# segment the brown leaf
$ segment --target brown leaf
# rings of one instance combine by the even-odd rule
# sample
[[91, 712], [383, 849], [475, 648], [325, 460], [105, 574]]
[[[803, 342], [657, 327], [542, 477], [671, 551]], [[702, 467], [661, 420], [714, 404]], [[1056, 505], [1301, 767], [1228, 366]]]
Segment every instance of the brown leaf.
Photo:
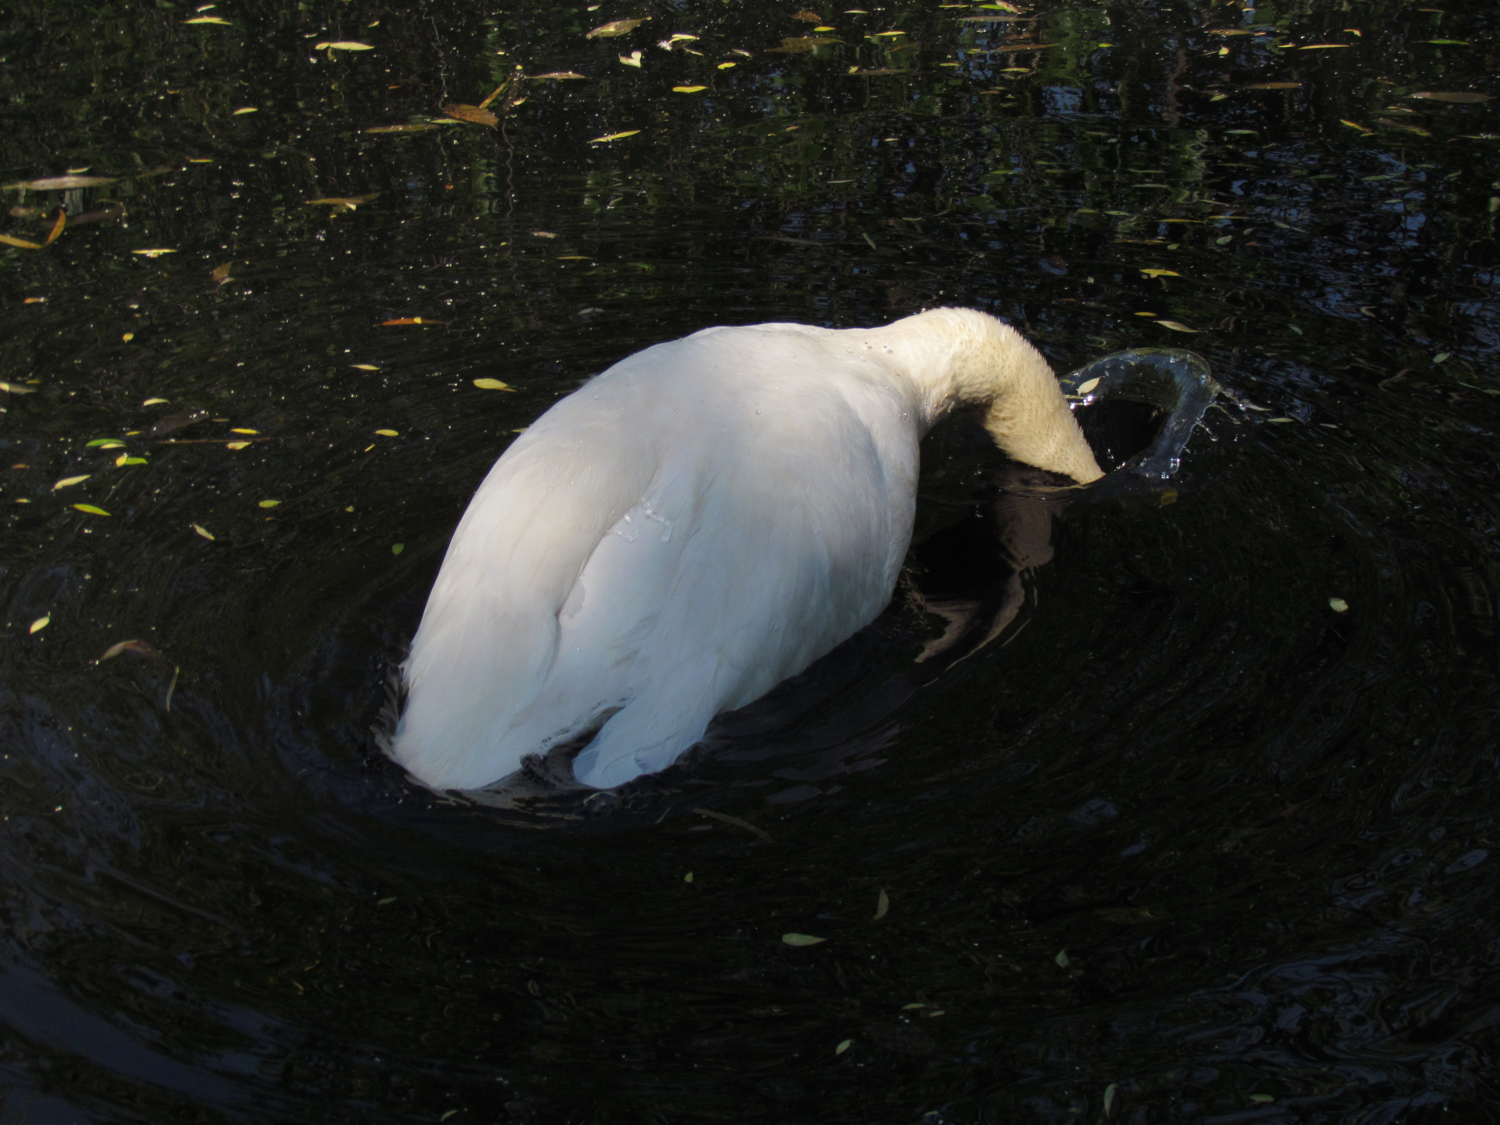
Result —
[[498, 120], [497, 116], [488, 110], [472, 105], [457, 103], [450, 103], [442, 107], [443, 113], [448, 116], [465, 122], [488, 126], [493, 126], [497, 124]]
[[26, 249], [38, 250], [43, 248], [43, 244], [6, 235], [0, 233], [0, 243]]
[[57, 218], [44, 244], [49, 245], [59, 237], [63, 230], [66, 224], [66, 213], [60, 208], [58, 212]]
[[417, 317], [408, 317], [392, 319], [382, 322], [380, 326], [406, 326], [436, 324], [446, 324], [446, 321], [439, 321]]
[[508, 80], [503, 82], [497, 87], [479, 104], [478, 108], [482, 110], [487, 109], [506, 88], [510, 84]]
[[130, 652], [149, 657], [158, 657], [162, 656], [144, 641], [133, 639], [116, 643], [108, 648], [99, 659], [99, 663], [111, 659], [126, 652]]
[[215, 268], [211, 273], [212, 279], [221, 284], [229, 278], [231, 267], [231, 263], [226, 263]]
[[8, 189], [26, 189], [38, 191], [67, 190], [106, 185], [116, 182], [116, 178], [78, 175], [66, 175], [64, 176], [17, 182], [4, 185]]
[[642, 17], [644, 18], [615, 20], [595, 28], [586, 33], [585, 37], [590, 39], [598, 37], [616, 37], [626, 34], [652, 17]]
[[551, 79], [556, 80], [585, 79], [586, 76], [576, 72], [570, 71], [563, 71], [561, 72], [551, 72], [543, 74], [528, 76], [533, 79]]
[[816, 13], [810, 10], [802, 10], [793, 14], [791, 18], [799, 21], [815, 23], [822, 23], [822, 17]]
[[1270, 82], [1249, 84], [1244, 87], [1245, 89], [1260, 90], [1283, 90], [1300, 88], [1303, 83], [1292, 81], [1286, 81], [1282, 82]]
[[770, 48], [767, 53], [783, 53], [794, 54], [811, 52], [824, 45], [843, 43], [840, 39], [830, 37], [808, 36], [806, 37], [792, 37], [784, 38], [780, 47]]

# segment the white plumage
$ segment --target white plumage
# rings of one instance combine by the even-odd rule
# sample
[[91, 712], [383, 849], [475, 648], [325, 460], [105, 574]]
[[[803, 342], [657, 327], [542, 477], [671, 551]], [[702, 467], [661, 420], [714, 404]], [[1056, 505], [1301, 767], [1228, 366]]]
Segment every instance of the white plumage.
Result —
[[408, 697], [391, 753], [418, 781], [437, 789], [489, 787], [519, 769], [522, 758], [599, 729], [572, 764], [579, 782], [604, 789], [666, 767], [699, 738], [715, 714], [746, 705], [875, 619], [892, 594], [912, 533], [920, 437], [957, 403], [986, 404], [986, 426], [1002, 448], [1019, 460], [1087, 481], [1102, 475], [1044, 359], [1012, 329], [981, 312], [940, 308], [880, 328], [834, 330], [788, 324], [712, 328], [630, 355], [552, 407], [512, 444], [483, 481], [454, 534], [402, 672]]

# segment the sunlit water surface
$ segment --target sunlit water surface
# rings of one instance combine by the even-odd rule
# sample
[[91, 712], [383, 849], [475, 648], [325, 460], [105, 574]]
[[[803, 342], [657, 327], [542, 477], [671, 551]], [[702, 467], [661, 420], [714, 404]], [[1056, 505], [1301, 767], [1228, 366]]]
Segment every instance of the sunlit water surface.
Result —
[[[5, 1123], [242, 1121], [1415, 1122], [1499, 1120], [1496, 862], [1497, 144], [1495, 16], [1386, 3], [1042, 5], [1016, 19], [994, 6], [786, 11], [705, 3], [499, 8], [338, 3], [27, 3], [0, 14], [0, 173], [6, 183], [75, 174], [113, 183], [7, 191], [4, 235], [43, 246], [0, 248], [0, 538], [1, 1080]], [[466, 499], [515, 432], [589, 376], [638, 348], [717, 323], [877, 324], [942, 302], [987, 309], [1027, 331], [1061, 371], [1122, 348], [1191, 347], [1237, 397], [1208, 411], [1174, 480], [1139, 489], [1041, 491], [960, 418], [929, 437], [912, 565], [889, 612], [803, 676], [721, 724], [678, 767], [607, 796], [564, 787], [546, 765], [493, 805], [440, 799], [414, 787], [377, 750], [391, 679]], [[560, 73], [502, 89], [493, 126], [443, 117], [445, 103], [476, 107], [510, 75]], [[1090, 421], [1101, 441], [1127, 442], [1150, 416]], [[620, 35], [585, 35], [609, 21], [651, 15]]]

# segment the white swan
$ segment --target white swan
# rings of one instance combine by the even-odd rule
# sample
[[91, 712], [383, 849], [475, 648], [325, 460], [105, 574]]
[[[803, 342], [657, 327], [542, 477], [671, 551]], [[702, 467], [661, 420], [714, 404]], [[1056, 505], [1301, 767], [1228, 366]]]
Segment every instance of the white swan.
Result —
[[524, 757], [599, 729], [572, 764], [579, 782], [604, 789], [666, 767], [701, 737], [715, 714], [746, 705], [874, 620], [892, 594], [912, 534], [920, 437], [956, 404], [983, 404], [987, 431], [1011, 457], [1086, 482], [1102, 475], [1046, 362], [1019, 334], [991, 316], [972, 310], [938, 308], [879, 328], [834, 330], [784, 323], [712, 328], [630, 355], [553, 406], [510, 446], [483, 481], [454, 533], [403, 670], [408, 699], [390, 753], [415, 779], [434, 789], [487, 787], [516, 771]]

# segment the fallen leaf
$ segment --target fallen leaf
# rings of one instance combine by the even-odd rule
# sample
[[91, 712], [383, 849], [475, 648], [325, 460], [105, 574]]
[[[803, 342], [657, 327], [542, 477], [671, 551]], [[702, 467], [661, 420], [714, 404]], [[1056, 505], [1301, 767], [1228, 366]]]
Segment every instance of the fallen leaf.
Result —
[[93, 474], [84, 474], [60, 479], [52, 487], [52, 491], [54, 491], [78, 484], [88, 479]]
[[1332, 597], [1328, 599], [1329, 606], [1335, 613], [1344, 613], [1349, 609], [1349, 605], [1344, 599], [1337, 597]]
[[1165, 277], [1178, 277], [1182, 276], [1178, 272], [1166, 269], [1156, 268], [1141, 268], [1142, 274], [1149, 278]]
[[374, 432], [379, 436], [394, 437], [399, 436], [398, 430], [390, 429], [378, 429]]
[[1302, 50], [1310, 50], [1349, 48], [1353, 45], [1345, 43], [1320, 43], [1318, 44], [1303, 45], [1297, 49]]
[[259, 431], [255, 429], [245, 428], [231, 428], [230, 432], [240, 434], [254, 435], [259, 434]]
[[838, 1044], [835, 1049], [836, 1056], [842, 1054], [848, 1050], [852, 1044], [852, 1039], [845, 1039]]
[[628, 130], [598, 137], [591, 139], [589, 143], [595, 144], [609, 142], [639, 134], [642, 130]]
[[810, 10], [802, 10], [795, 13], [791, 16], [792, 19], [805, 22], [822, 23], [822, 17]]
[[220, 283], [226, 281], [229, 277], [231, 264], [227, 263], [215, 268], [211, 273], [212, 279]]
[[486, 377], [473, 379], [473, 385], [479, 389], [492, 390], [513, 391], [514, 389], [507, 384], [497, 379]]
[[1258, 1104], [1264, 1104], [1273, 1103], [1275, 1100], [1274, 1096], [1265, 1094], [1253, 1094], [1249, 1096], [1251, 1101]]
[[1450, 92], [1421, 91], [1406, 95], [1411, 98], [1423, 99], [1455, 104], [1476, 104], [1491, 101], [1493, 96], [1481, 93], [1462, 91]]
[[585, 79], [586, 75], [571, 71], [561, 71], [529, 76], [533, 79], [572, 80], [578, 80]]
[[6, 189], [24, 189], [38, 191], [71, 190], [82, 188], [108, 185], [116, 182], [116, 178], [78, 175], [65, 175], [65, 176], [46, 178], [30, 181], [21, 181], [4, 185]]
[[367, 364], [355, 364], [350, 366], [355, 369], [372, 372], [380, 370], [380, 368], [376, 366]]
[[160, 404], [167, 404], [170, 400], [164, 398], [155, 397], [146, 399], [142, 403], [142, 407]]
[[694, 85], [690, 86], [674, 86], [672, 91], [682, 93], [693, 93], [700, 92], [708, 87], [700, 85]]
[[232, 115], [235, 116], [251, 114], [258, 112], [258, 107], [243, 107], [233, 111]]
[[717, 69], [722, 70], [729, 69], [738, 65], [734, 62], [722, 62], [717, 65]]
[[1193, 329], [1177, 321], [1173, 320], [1159, 319], [1155, 322], [1173, 331], [1188, 333], [1196, 333], [1200, 330]]
[[356, 209], [361, 203], [366, 202], [369, 197], [326, 197], [303, 201], [303, 205], [328, 205], [337, 208], [352, 210]]
[[109, 512], [101, 508], [94, 505], [83, 503], [72, 505], [77, 510], [81, 512], [103, 516], [110, 516]]
[[280, 505], [283, 501], [275, 499], [260, 500], [257, 505], [263, 509], [269, 509]]
[[443, 113], [455, 119], [471, 123], [488, 126], [493, 126], [498, 122], [498, 118], [493, 112], [476, 106], [458, 103], [450, 103], [442, 107]]
[[890, 904], [888, 893], [883, 887], [878, 894], [876, 910], [873, 919], [878, 921], [884, 918], [888, 914]]
[[803, 947], [818, 944], [827, 940], [826, 938], [800, 933], [790, 932], [782, 934], [782, 941], [786, 944], [796, 947]]
[[1340, 119], [1340, 123], [1353, 128], [1365, 134], [1371, 134], [1373, 130], [1352, 121], [1345, 119]]
[[147, 464], [148, 460], [143, 457], [134, 457], [127, 454], [122, 454], [114, 462], [116, 466]]
[[248, 447], [251, 443], [248, 441], [233, 441], [226, 443], [226, 448], [233, 451], [237, 451]]
[[768, 53], [780, 53], [797, 54], [815, 51], [819, 46], [843, 43], [840, 39], [828, 37], [808, 36], [806, 37], [791, 37], [783, 39], [781, 46], [768, 49]]
[[435, 324], [446, 324], [446, 321], [439, 321], [417, 317], [412, 318], [398, 318], [381, 322], [381, 326], [405, 326]]
[[59, 209], [57, 218], [50, 232], [43, 245], [49, 245], [59, 237], [65, 227], [66, 221], [66, 214], [63, 210]]
[[618, 59], [622, 64], [633, 67], [640, 68], [642, 64], [643, 52], [639, 50], [635, 50], [629, 55], [619, 55]]
[[371, 127], [362, 131], [369, 134], [383, 134], [417, 132], [426, 131], [438, 128], [438, 124], [430, 123], [421, 123], [417, 124], [409, 124]]
[[404, 543], [397, 542], [391, 545], [391, 553], [394, 555], [400, 555], [404, 550]]
[[[727, 814], [700, 807], [692, 810], [697, 815], [708, 817], [746, 830], [769, 843], [774, 843], [773, 839], [768, 833], [744, 819]], [[513, 432], [524, 432], [524, 427]]]
[[533, 236], [546, 239], [554, 239], [558, 237], [556, 233], [541, 230], [538, 230], [530, 232]]
[[1054, 960], [1057, 965], [1062, 968], [1067, 968], [1071, 962], [1065, 949], [1055, 955]]
[[372, 45], [354, 41], [327, 41], [314, 44], [314, 50], [320, 50], [324, 49], [333, 50], [356, 51], [365, 51], [374, 49]]
[[50, 614], [34, 620], [30, 625], [28, 632], [34, 634], [47, 627], [50, 622]]
[[215, 536], [200, 525], [195, 523], [190, 525], [192, 529], [196, 534], [205, 539], [211, 541], [215, 541]]
[[1078, 387], [1076, 393], [1081, 396], [1086, 395], [1093, 391], [1098, 385], [1100, 381], [1100, 377], [1096, 377], [1086, 381]]
[[43, 244], [6, 235], [0, 233], [0, 243], [26, 249], [39, 250], [43, 248]]
[[1301, 83], [1292, 81], [1285, 81], [1281, 82], [1272, 82], [1249, 84], [1244, 87], [1245, 89], [1258, 90], [1283, 90], [1300, 88]]
[[105, 449], [122, 448], [125, 443], [117, 439], [109, 438], [103, 438], [99, 439], [95, 439], [87, 443], [86, 448], [94, 448]]
[[149, 258], [155, 258], [171, 253], [178, 252], [174, 249], [168, 248], [152, 248], [148, 249], [139, 249], [131, 251], [134, 254]]
[[113, 644], [98, 658], [99, 662], [112, 659], [126, 652], [130, 652], [149, 657], [159, 657], [159, 653], [147, 643], [136, 639], [132, 639]]
[[127, 332], [122, 334], [122, 343], [128, 343], [134, 339], [135, 334], [132, 332]]
[[1466, 46], [1471, 45], [1468, 41], [1464, 41], [1452, 39], [1433, 39], [1426, 41], [1431, 45], [1462, 45]]
[[203, 25], [207, 24], [222, 25], [229, 25], [230, 21], [217, 17], [208, 16], [204, 17], [196, 17], [183, 21], [187, 25]]
[[628, 33], [636, 27], [652, 18], [648, 16], [643, 18], [615, 20], [595, 28], [585, 34], [585, 38], [604, 38], [621, 36]]

